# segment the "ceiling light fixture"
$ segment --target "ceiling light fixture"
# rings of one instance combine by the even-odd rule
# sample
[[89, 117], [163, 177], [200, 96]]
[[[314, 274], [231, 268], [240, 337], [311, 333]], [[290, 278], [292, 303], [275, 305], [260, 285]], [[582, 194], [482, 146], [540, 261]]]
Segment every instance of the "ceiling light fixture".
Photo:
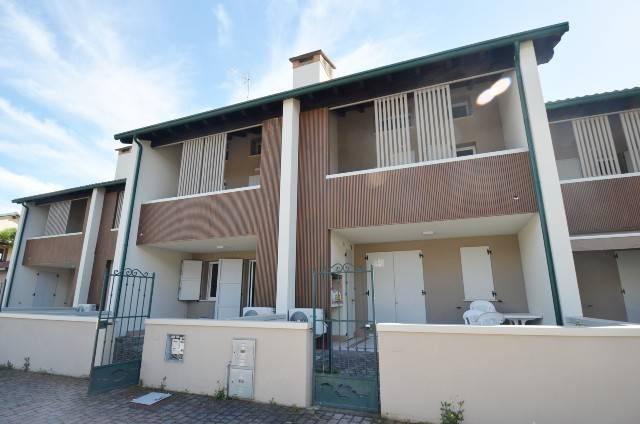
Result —
[[226, 246], [220, 245], [216, 246], [218, 249], [222, 249]]
[[426, 236], [429, 235], [433, 235], [434, 233], [434, 231], [430, 230], [426, 230], [428, 231], [423, 231], [422, 234]]

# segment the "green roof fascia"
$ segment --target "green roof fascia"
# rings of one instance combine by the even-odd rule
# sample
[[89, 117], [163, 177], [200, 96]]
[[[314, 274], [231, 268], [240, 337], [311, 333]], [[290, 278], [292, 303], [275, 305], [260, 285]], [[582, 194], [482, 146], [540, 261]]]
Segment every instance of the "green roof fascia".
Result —
[[547, 110], [554, 110], [604, 101], [614, 100], [627, 97], [640, 96], [640, 86], [626, 89], [577, 97], [560, 100], [546, 102], [545, 106]]
[[482, 51], [514, 44], [517, 41], [535, 40], [553, 35], [561, 36], [569, 30], [568, 22], [561, 23], [522, 32], [468, 45], [372, 69], [314, 84], [227, 106], [148, 126], [120, 133], [114, 135], [114, 139], [127, 143], [131, 143], [132, 138], [143, 133], [160, 130], [174, 126], [191, 123], [197, 121], [270, 103], [304, 95], [370, 78], [381, 76], [428, 64]]
[[48, 199], [57, 197], [81, 192], [94, 189], [94, 188], [109, 187], [124, 184], [126, 183], [126, 179], [119, 179], [117, 180], [105, 181], [87, 185], [46, 193], [15, 199], [11, 202], [18, 204], [35, 201]]

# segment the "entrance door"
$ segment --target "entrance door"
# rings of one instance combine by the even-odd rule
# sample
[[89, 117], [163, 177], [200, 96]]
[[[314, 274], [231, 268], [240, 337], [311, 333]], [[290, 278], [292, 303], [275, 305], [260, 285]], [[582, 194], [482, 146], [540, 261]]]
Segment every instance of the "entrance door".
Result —
[[[385, 252], [381, 253], [371, 253], [367, 254], [367, 270], [373, 266], [373, 276], [367, 272], [367, 292], [368, 298], [374, 297], [375, 317], [377, 322], [396, 322], [395, 285], [393, 258], [393, 252]], [[373, 322], [373, 312], [371, 308], [371, 302], [368, 302], [368, 320]], [[372, 289], [371, 281], [374, 277], [376, 286]]]
[[[399, 251], [395, 252], [367, 253], [367, 268], [373, 266], [373, 276], [368, 277], [368, 292], [371, 297], [371, 277], [375, 282], [375, 291], [374, 298], [376, 322], [426, 323], [426, 311], [422, 257], [421, 251]], [[368, 314], [370, 321], [372, 318], [372, 311], [368, 310]]]
[[628, 322], [640, 323], [640, 250], [631, 250], [627, 251], [617, 251], [617, 261], [621, 284], [627, 316]]
[[53, 272], [40, 271], [37, 274], [35, 289], [32, 304], [33, 307], [50, 307], [55, 306], [55, 302], [56, 290], [58, 285], [59, 275]]
[[422, 254], [420, 251], [407, 251], [405, 252], [394, 252], [394, 267], [395, 283], [396, 305], [396, 322], [405, 323], [426, 323], [426, 310], [423, 271]]
[[216, 300], [216, 319], [221, 319], [236, 318], [240, 316], [241, 291], [242, 283], [242, 277], [243, 259], [221, 259], [219, 262], [219, 273], [218, 286]]

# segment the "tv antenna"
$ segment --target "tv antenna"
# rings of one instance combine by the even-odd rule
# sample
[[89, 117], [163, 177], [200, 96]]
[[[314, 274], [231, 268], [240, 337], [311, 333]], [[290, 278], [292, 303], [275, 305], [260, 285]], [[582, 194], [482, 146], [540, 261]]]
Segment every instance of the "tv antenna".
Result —
[[250, 74], [248, 71], [246, 74], [242, 76], [243, 82], [246, 86], [246, 99], [248, 100], [250, 97], [250, 83], [251, 81]]

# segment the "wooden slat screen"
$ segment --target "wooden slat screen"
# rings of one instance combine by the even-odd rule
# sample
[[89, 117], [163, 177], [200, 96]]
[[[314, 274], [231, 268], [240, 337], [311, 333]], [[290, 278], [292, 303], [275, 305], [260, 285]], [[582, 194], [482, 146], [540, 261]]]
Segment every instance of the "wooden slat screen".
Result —
[[455, 157], [456, 151], [451, 102], [450, 88], [448, 84], [414, 91], [414, 97], [418, 154], [418, 162]]
[[374, 100], [375, 124], [377, 163], [378, 167], [406, 164], [414, 161], [411, 155], [411, 148], [409, 126], [409, 115], [407, 97], [407, 93], [383, 97]]
[[623, 129], [629, 152], [634, 172], [640, 172], [640, 110], [634, 110], [620, 113], [620, 118], [622, 123]]
[[579, 157], [584, 177], [589, 177], [620, 174], [620, 168], [616, 153], [615, 147], [608, 118], [605, 116], [598, 116], [573, 120], [572, 125], [578, 149]]
[[56, 235], [65, 233], [69, 214], [71, 201], [63, 201], [50, 204], [44, 235]]

